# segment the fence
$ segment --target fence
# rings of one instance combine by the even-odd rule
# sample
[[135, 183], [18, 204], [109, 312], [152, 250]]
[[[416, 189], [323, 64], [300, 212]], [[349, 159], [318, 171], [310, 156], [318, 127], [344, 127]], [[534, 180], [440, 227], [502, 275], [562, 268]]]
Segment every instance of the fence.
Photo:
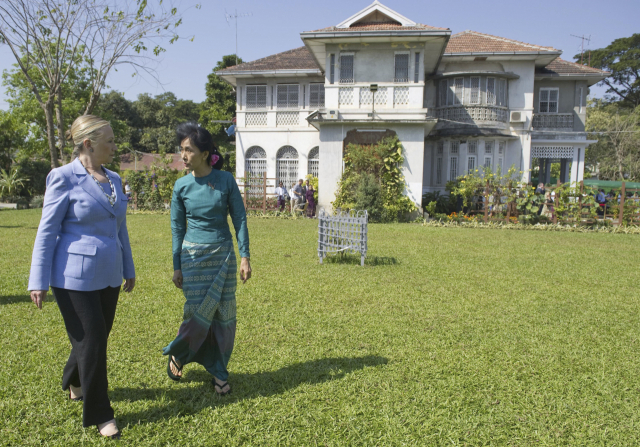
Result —
[[[275, 178], [266, 178], [266, 172], [263, 172], [262, 176], [255, 176], [247, 175], [235, 180], [242, 182], [237, 185], [240, 188], [244, 204], [246, 210], [260, 210], [264, 212], [278, 209], [277, 202], [277, 195], [274, 193], [268, 193], [267, 188], [275, 188]], [[274, 181], [271, 185], [269, 181]]]
[[[613, 225], [634, 224], [640, 224], [640, 189], [627, 189], [623, 181], [620, 190], [614, 190], [614, 198], [603, 204], [596, 203], [594, 195], [598, 192], [589, 187], [585, 187], [582, 181], [572, 189], [558, 180], [557, 184], [545, 188], [545, 192], [550, 192], [551, 199], [536, 196], [530, 200], [535, 210], [543, 209], [536, 214], [542, 214], [555, 224], [561, 223], [592, 224], [597, 223], [598, 219], [611, 221]], [[527, 209], [522, 210], [522, 204], [527, 202], [526, 192], [513, 186], [512, 182], [505, 186], [496, 186], [487, 181], [486, 186], [474, 196], [474, 199], [466, 212], [471, 216], [481, 217], [484, 222], [508, 222], [517, 220], [519, 215], [530, 215]], [[546, 206], [546, 213], [541, 212]]]
[[361, 266], [364, 266], [364, 260], [366, 256], [367, 248], [368, 220], [368, 214], [366, 210], [362, 211], [353, 211], [345, 212], [338, 209], [333, 215], [327, 213], [324, 209], [320, 209], [318, 216], [318, 255], [321, 263], [328, 254], [335, 253], [348, 253], [355, 254], [359, 253], [361, 257]]

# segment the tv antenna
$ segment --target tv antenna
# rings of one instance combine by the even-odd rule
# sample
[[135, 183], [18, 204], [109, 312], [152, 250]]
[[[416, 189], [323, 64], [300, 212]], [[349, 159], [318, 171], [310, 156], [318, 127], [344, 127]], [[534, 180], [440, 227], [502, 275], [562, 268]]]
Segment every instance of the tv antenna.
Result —
[[588, 36], [590, 37], [585, 37], [584, 35], [580, 36], [571, 34], [572, 37], [578, 38], [582, 40], [581, 47], [581, 65], [583, 65], [584, 46], [584, 42], [587, 41], [587, 43], [589, 43], [591, 38], [591, 35]]
[[236, 65], [238, 65], [238, 19], [244, 17], [252, 16], [252, 12], [239, 14], [236, 9], [232, 14], [228, 13], [225, 8], [225, 19], [229, 25], [231, 20], [235, 20], [235, 39], [236, 49], [235, 53]]

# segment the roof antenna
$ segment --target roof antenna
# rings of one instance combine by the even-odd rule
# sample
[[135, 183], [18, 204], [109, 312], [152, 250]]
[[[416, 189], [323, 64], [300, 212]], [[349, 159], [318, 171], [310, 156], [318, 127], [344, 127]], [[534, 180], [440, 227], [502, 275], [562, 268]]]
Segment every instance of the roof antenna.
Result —
[[225, 8], [225, 17], [228, 24], [231, 20], [235, 20], [235, 42], [236, 46], [235, 55], [235, 64], [238, 65], [238, 18], [252, 16], [252, 12], [246, 13], [238, 14], [236, 9], [232, 14], [227, 13]]
[[572, 37], [574, 37], [578, 38], [582, 40], [581, 49], [581, 65], [583, 65], [584, 43], [586, 39], [587, 43], [591, 42], [590, 41], [591, 35], [588, 37], [583, 36], [585, 35], [579, 36], [571, 34]]

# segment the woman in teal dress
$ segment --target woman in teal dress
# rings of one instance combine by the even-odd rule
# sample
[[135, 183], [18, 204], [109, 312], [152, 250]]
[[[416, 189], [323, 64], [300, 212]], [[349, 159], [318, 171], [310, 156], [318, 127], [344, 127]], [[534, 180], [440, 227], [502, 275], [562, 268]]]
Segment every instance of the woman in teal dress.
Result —
[[245, 209], [240, 192], [232, 173], [219, 170], [223, 162], [214, 146], [211, 133], [194, 123], [184, 123], [177, 128], [177, 138], [181, 148], [181, 157], [190, 173], [175, 182], [171, 204], [171, 219], [174, 273], [173, 282], [183, 293], [186, 299], [182, 323], [177, 336], [162, 352], [168, 356], [167, 374], [175, 381], [181, 380], [183, 366], [192, 362], [200, 363], [213, 376], [212, 383], [220, 396], [232, 392], [229, 383], [227, 366], [233, 349], [236, 329], [236, 302], [235, 298], [237, 266], [232, 237], [228, 223], [229, 214], [234, 225], [241, 260], [240, 277], [244, 284], [251, 276], [249, 241]]

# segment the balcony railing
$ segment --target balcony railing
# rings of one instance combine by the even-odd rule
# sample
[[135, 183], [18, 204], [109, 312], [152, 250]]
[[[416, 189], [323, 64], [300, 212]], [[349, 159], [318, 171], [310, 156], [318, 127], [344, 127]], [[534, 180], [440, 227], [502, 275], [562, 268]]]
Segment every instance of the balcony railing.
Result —
[[434, 114], [436, 118], [446, 120], [468, 123], [472, 123], [481, 121], [498, 122], [506, 123], [508, 119], [508, 109], [504, 107], [477, 105], [466, 105], [462, 106], [457, 106], [441, 107], [436, 109]]
[[565, 113], [563, 114], [534, 114], [532, 125], [533, 129], [561, 129], [572, 130], [574, 126], [574, 117], [572, 113]]

